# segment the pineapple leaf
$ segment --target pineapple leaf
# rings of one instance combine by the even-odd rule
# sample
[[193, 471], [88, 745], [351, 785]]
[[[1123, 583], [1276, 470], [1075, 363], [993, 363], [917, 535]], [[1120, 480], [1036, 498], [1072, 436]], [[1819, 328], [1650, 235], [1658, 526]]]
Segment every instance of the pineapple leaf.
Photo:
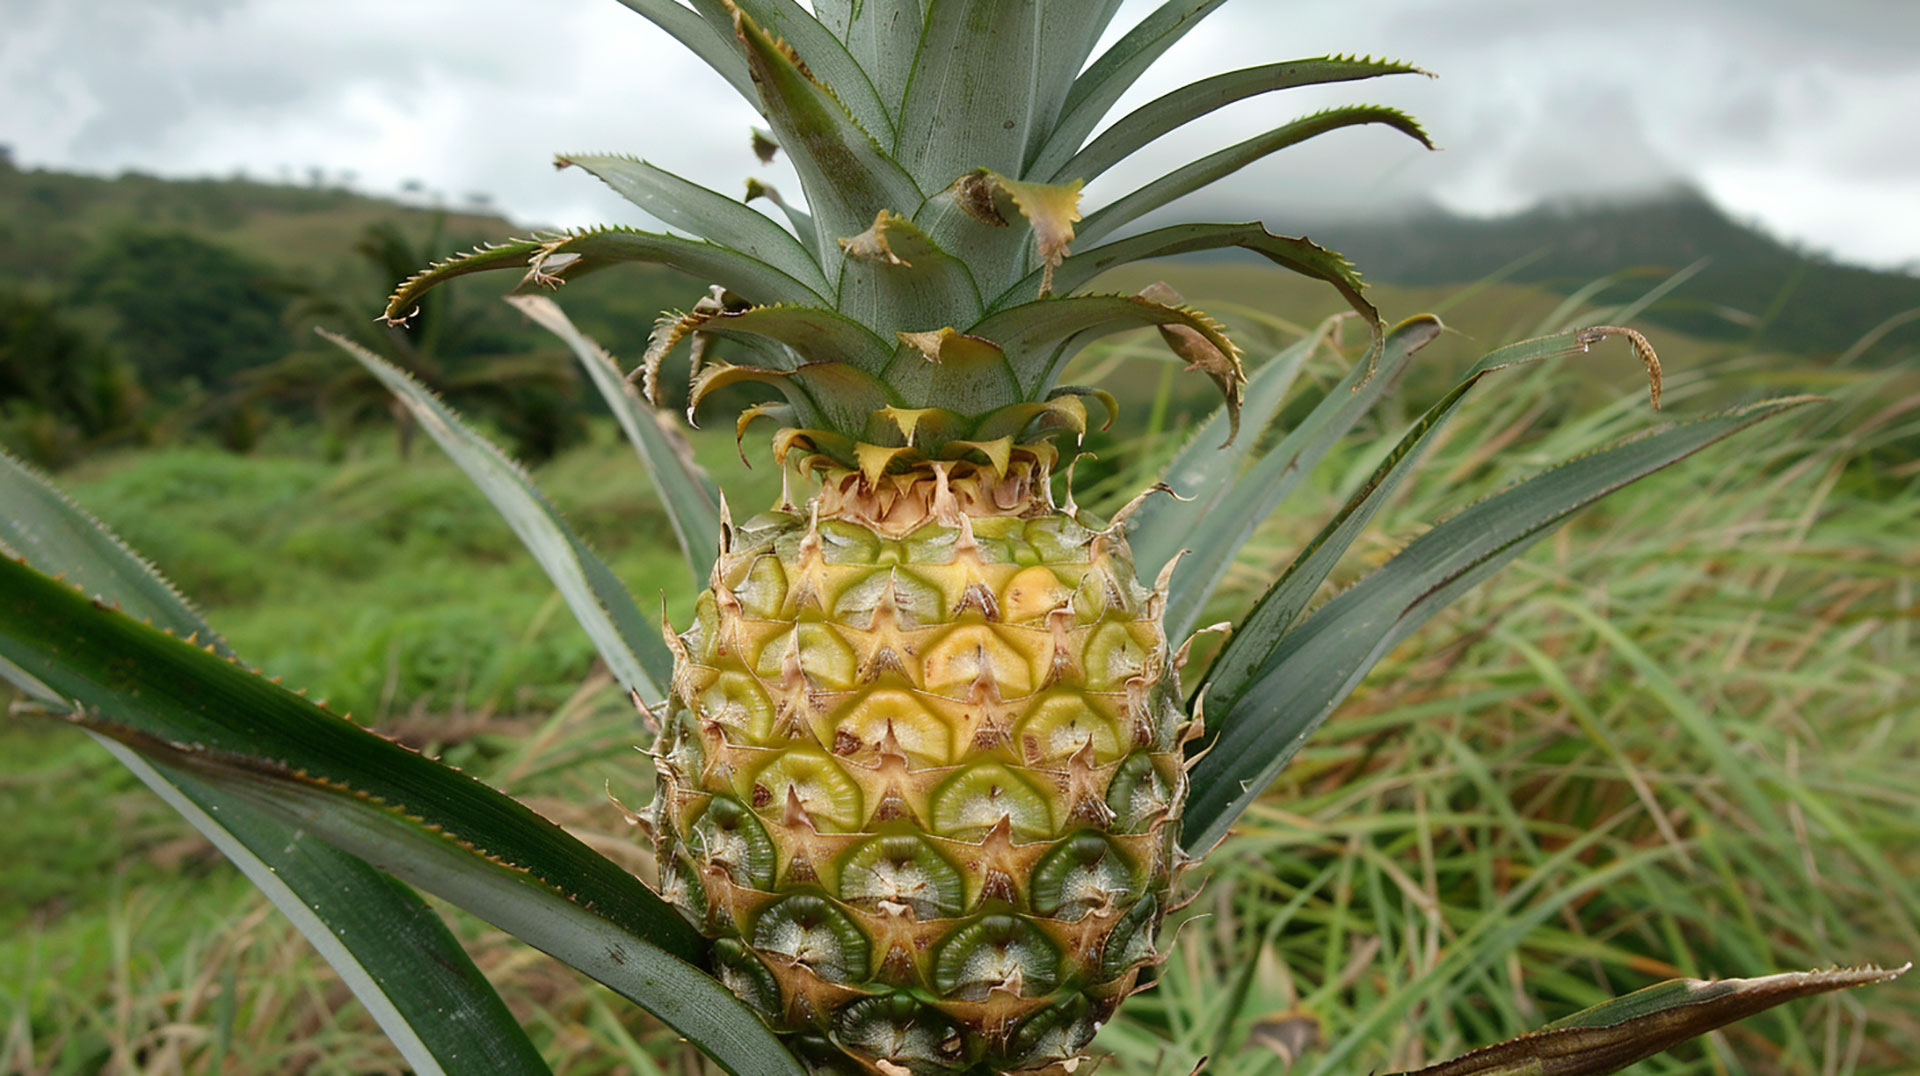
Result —
[[22, 558], [88, 592], [121, 606], [127, 612], [183, 637], [191, 636], [224, 657], [233, 653], [185, 597], [151, 565], [104, 525], [61, 492], [50, 480], [4, 450], [0, 450], [0, 531], [0, 554]]
[[[457, 1072], [479, 1067], [492, 1071], [538, 1073], [548, 1071], [522, 1030], [438, 916], [413, 894], [364, 862], [255, 811], [249, 805], [178, 772], [163, 771], [111, 741], [102, 740], [109, 751], [238, 867], [314, 946], [382, 1027], [415, 1072]], [[191, 638], [223, 658], [231, 653], [190, 605], [143, 559], [45, 480], [0, 452], [0, 503], [9, 507], [0, 524], [0, 549], [30, 552], [34, 565], [179, 637]], [[0, 675], [14, 669], [16, 685], [43, 706], [66, 709], [59, 695], [0, 656]]]
[[1099, 337], [1136, 328], [1178, 325], [1193, 329], [1223, 355], [1236, 359], [1240, 351], [1209, 316], [1190, 308], [1166, 305], [1138, 296], [1112, 295], [1082, 295], [1037, 299], [993, 313], [965, 332], [994, 341], [1006, 352], [1017, 374], [1023, 399], [1041, 399], [1057, 382], [1067, 363], [1077, 352]]
[[512, 296], [506, 301], [565, 342], [585, 369], [640, 458], [672, 522], [696, 586], [706, 584], [715, 555], [715, 536], [720, 533], [719, 496], [716, 485], [694, 460], [684, 437], [663, 425], [656, 410], [645, 403], [615, 363], [611, 355], [575, 327], [557, 304], [544, 296]]
[[[1226, 0], [1168, 0], [1132, 28], [1075, 79], [1062, 108], [1062, 116], [1034, 159], [1063, 161], [1072, 156], [1137, 79], [1202, 20], [1219, 8]], [[1022, 174], [1043, 177], [1051, 173], [1032, 167]]]
[[912, 177], [893, 161], [832, 93], [812, 76], [790, 49], [785, 48], [742, 12], [735, 15], [735, 26], [763, 101], [763, 112], [788, 153], [803, 186], [817, 230], [818, 260], [828, 280], [837, 279], [844, 254], [836, 240], [861, 233], [882, 209], [911, 215], [924, 200]]
[[619, 0], [623, 5], [640, 14], [677, 40], [723, 78], [749, 103], [758, 104], [758, 95], [746, 66], [734, 42], [730, 25], [717, 26], [674, 0]]
[[1033, 235], [1035, 251], [1042, 263], [1037, 294], [1044, 297], [1054, 291], [1054, 273], [1064, 260], [1075, 235], [1074, 224], [1082, 219], [1080, 208], [1082, 185], [1078, 180], [1058, 185], [1015, 181], [984, 168], [962, 177], [955, 185], [956, 203], [968, 214], [985, 223], [1002, 227], [1010, 225], [1010, 212], [1025, 218]]
[[1045, 77], [1072, 77], [1070, 72], [1043, 72], [1041, 52], [1057, 53], [1061, 46], [1044, 44], [1055, 38], [1079, 33], [1059, 7], [1034, 0], [927, 0], [924, 28], [901, 106], [901, 120], [892, 155], [928, 191], [943, 189], [957, 177], [981, 168], [1019, 176], [1035, 118], [1033, 110]]
[[1440, 335], [1440, 322], [1431, 316], [1418, 316], [1401, 323], [1388, 335], [1376, 366], [1360, 361], [1340, 383], [1328, 391], [1311, 413], [1238, 479], [1221, 502], [1237, 506], [1231, 521], [1190, 533], [1190, 554], [1176, 567], [1165, 623], [1169, 638], [1185, 637], [1198, 623], [1208, 598], [1221, 583], [1232, 560], [1262, 522], [1272, 515], [1317, 463], [1394, 384], [1414, 353]]
[[504, 269], [524, 270], [523, 285], [559, 286], [569, 280], [619, 262], [641, 262], [668, 266], [717, 283], [752, 301], [828, 305], [824, 296], [785, 272], [741, 252], [713, 243], [621, 227], [603, 227], [544, 237], [534, 237], [480, 248], [437, 262], [402, 282], [390, 297], [384, 315], [390, 323], [401, 323], [411, 316], [424, 293], [453, 278], [477, 272]]
[[629, 691], [649, 699], [662, 697], [671, 677], [672, 656], [616, 577], [566, 522], [525, 473], [501, 451], [465, 425], [453, 411], [407, 373], [344, 338], [324, 331], [320, 334], [340, 346], [387, 387], [425, 430], [488, 498], [552, 580], [616, 678]]
[[866, 232], [838, 241], [849, 256], [842, 267], [839, 291], [839, 310], [865, 325], [932, 324], [962, 324], [979, 320], [985, 307], [969, 267], [936, 244], [916, 223], [884, 210]]
[[798, 1076], [800, 1069], [751, 1011], [697, 966], [706, 944], [678, 913], [627, 872], [508, 796], [331, 714], [232, 663], [134, 620], [12, 560], [0, 562], [0, 655], [70, 704], [70, 722], [111, 738], [168, 770], [176, 770], [466, 909], [582, 970], [645, 1007], [734, 1072]]
[[719, 363], [705, 365], [694, 377], [688, 408], [688, 419], [692, 423], [700, 404], [710, 393], [731, 385], [752, 381], [768, 385], [780, 392], [794, 412], [793, 421], [806, 429], [831, 431], [842, 436], [862, 429], [872, 413], [903, 404], [886, 382], [844, 363], [831, 361], [807, 364], [790, 370]]
[[[1614, 332], [1610, 330], [1576, 330], [1506, 346], [1484, 356], [1446, 395], [1427, 410], [1411, 427], [1335, 517], [1315, 537], [1247, 615], [1239, 620], [1233, 637], [1208, 674], [1207, 703], [1217, 713], [1229, 712], [1237, 705], [1257, 667], [1306, 606], [1353, 541], [1415, 469], [1424, 449], [1445, 427], [1472, 390], [1490, 373], [1566, 355], [1589, 353], [1593, 345]], [[1658, 403], [1658, 374], [1653, 377], [1652, 398]]]
[[795, 366], [810, 363], [844, 363], [867, 374], [879, 374], [895, 351], [864, 325], [830, 308], [777, 305], [716, 312], [699, 321], [692, 329], [700, 333], [735, 339], [765, 339], [786, 346], [799, 361]]
[[792, 0], [728, 0], [730, 6], [744, 13], [775, 38], [782, 41], [803, 61], [804, 67], [842, 103], [860, 125], [884, 143], [894, 138], [894, 118], [867, 73], [845, 46], [823, 23]]
[[1751, 426], [1814, 401], [1812, 397], [1790, 397], [1756, 403], [1627, 440], [1561, 464], [1471, 506], [1417, 538], [1385, 565], [1336, 597], [1280, 639], [1234, 707], [1210, 716], [1217, 733], [1191, 772], [1193, 795], [1187, 807], [1182, 840], [1189, 852], [1208, 849], [1225, 837], [1232, 823], [1272, 781], [1302, 744], [1385, 653], [1451, 602], [1551, 532], [1581, 508]]
[[883, 377], [904, 399], [938, 401], [942, 410], [965, 416], [979, 415], [1002, 407], [1022, 394], [1016, 373], [1003, 348], [994, 341], [945, 327], [935, 331], [898, 333], [901, 345]]
[[813, 256], [794, 236], [762, 214], [739, 202], [628, 155], [563, 155], [556, 158], [556, 168], [576, 166], [595, 176], [635, 205], [671, 227], [678, 228], [727, 247], [776, 268], [823, 294], [830, 288]]
[[895, 106], [903, 99], [923, 31], [924, 19], [921, 0], [820, 0], [815, 6], [824, 24], [844, 41], [849, 51], [867, 73], [881, 99]]
[[1908, 963], [1898, 968], [1865, 967], [1775, 974], [1757, 978], [1720, 980], [1674, 979], [1598, 1004], [1534, 1032], [1399, 1076], [1492, 1076], [1547, 1071], [1574, 1076], [1605, 1076], [1709, 1032], [1791, 1000], [1890, 981], [1911, 969]]
[[[1162, 479], [1178, 497], [1157, 497], [1144, 502], [1131, 517], [1129, 543], [1137, 570], [1143, 578], [1153, 579], [1200, 528], [1201, 521], [1214, 518], [1235, 478], [1254, 452], [1258, 436], [1242, 438], [1225, 447], [1230, 420], [1224, 403], [1195, 431], [1162, 473]], [[1302, 364], [1330, 336], [1337, 319], [1330, 317], [1305, 337], [1268, 360], [1248, 380], [1242, 420], [1257, 432], [1264, 429], [1278, 412]]]
[[811, 216], [803, 209], [793, 206], [783, 198], [775, 188], [757, 179], [749, 178], [747, 182], [747, 192], [744, 200], [749, 203], [758, 198], [765, 198], [774, 204], [788, 220], [795, 234], [803, 245], [810, 249], [817, 248], [818, 234]]
[[1368, 105], [1330, 109], [1301, 118], [1180, 167], [1089, 215], [1080, 230], [1083, 243], [1094, 241], [1187, 194], [1197, 191], [1271, 154], [1324, 133], [1356, 125], [1379, 124], [1392, 127], [1430, 149], [1435, 148], [1423, 129], [1409, 116], [1394, 108]]
[[[1068, 257], [1054, 273], [1055, 287], [1069, 293], [1114, 267], [1138, 261], [1187, 253], [1238, 247], [1258, 254], [1283, 268], [1333, 285], [1367, 324], [1377, 347], [1382, 329], [1378, 311], [1364, 295], [1364, 283], [1352, 265], [1342, 256], [1307, 239], [1274, 235], [1258, 224], [1180, 224], [1110, 242]], [[1038, 270], [997, 298], [996, 306], [1019, 299], [1044, 278]]]
[[1338, 56], [1289, 61], [1252, 67], [1211, 77], [1170, 92], [1122, 117], [1064, 163], [1042, 159], [1034, 164], [1035, 174], [1050, 176], [1056, 183], [1069, 178], [1090, 181], [1160, 137], [1222, 107], [1247, 98], [1284, 89], [1408, 73], [1428, 74], [1407, 63]]

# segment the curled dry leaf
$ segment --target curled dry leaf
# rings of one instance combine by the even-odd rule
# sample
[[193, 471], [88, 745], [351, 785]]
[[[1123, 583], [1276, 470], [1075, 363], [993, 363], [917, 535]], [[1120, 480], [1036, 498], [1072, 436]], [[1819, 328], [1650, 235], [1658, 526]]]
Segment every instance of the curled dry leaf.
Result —
[[1012, 180], [986, 169], [981, 169], [958, 179], [952, 189], [959, 207], [976, 219], [995, 226], [1007, 226], [1011, 223], [1007, 210], [1010, 206], [1029, 221], [1044, 270], [1039, 295], [1051, 294], [1053, 272], [1066, 257], [1074, 237], [1074, 224], [1082, 219], [1079, 207], [1083, 182], [1077, 179], [1065, 184], [1048, 184]]

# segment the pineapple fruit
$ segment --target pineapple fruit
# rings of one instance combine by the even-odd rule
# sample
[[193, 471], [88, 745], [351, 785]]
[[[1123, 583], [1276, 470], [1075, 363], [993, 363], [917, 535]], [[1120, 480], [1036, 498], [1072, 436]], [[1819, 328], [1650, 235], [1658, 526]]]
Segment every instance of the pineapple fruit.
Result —
[[1103, 270], [1144, 258], [1237, 246], [1334, 285], [1380, 339], [1380, 321], [1343, 258], [1257, 224], [1178, 224], [1095, 245], [1143, 215], [1286, 146], [1340, 127], [1382, 123], [1426, 143], [1415, 122], [1390, 108], [1354, 107], [1313, 114], [1175, 170], [1092, 213], [1082, 213], [1081, 185], [1168, 131], [1230, 102], [1294, 86], [1413, 72], [1404, 64], [1337, 56], [1246, 68], [1164, 96], [1089, 138], [1126, 88], [1220, 0], [1169, 0], [1089, 64], [1118, 0], [816, 0], [813, 14], [786, 0], [624, 0], [694, 50], [756, 105], [772, 130], [755, 148], [787, 151], [804, 188], [804, 210], [758, 181], [748, 184], [786, 223], [631, 157], [563, 156], [692, 238], [613, 227], [487, 248], [428, 269], [396, 291], [387, 314], [402, 318], [425, 287], [468, 271], [526, 265], [528, 282], [551, 286], [620, 260], [669, 264], [714, 281], [710, 295], [657, 324], [638, 375], [655, 399], [662, 360], [684, 342], [694, 357], [690, 413], [720, 387], [758, 381], [780, 395], [740, 417], [775, 421], [774, 457], [804, 493], [740, 524], [722, 518], [718, 557], [691, 628], [678, 637], [651, 812], [664, 893], [715, 941], [716, 972], [822, 1070], [900, 1074], [1070, 1071], [1096, 1030], [1156, 960], [1161, 920], [1180, 899], [1184, 754], [1202, 726], [1188, 714], [1162, 619], [1171, 564], [1151, 588], [1135, 577], [1121, 514], [1100, 521], [1055, 500], [1056, 471], [1110, 395], [1058, 383], [1070, 357], [1100, 335], [1149, 327], [1220, 388], [1235, 419], [1244, 381], [1239, 352], [1217, 323], [1160, 285], [1134, 296], [1083, 292]]

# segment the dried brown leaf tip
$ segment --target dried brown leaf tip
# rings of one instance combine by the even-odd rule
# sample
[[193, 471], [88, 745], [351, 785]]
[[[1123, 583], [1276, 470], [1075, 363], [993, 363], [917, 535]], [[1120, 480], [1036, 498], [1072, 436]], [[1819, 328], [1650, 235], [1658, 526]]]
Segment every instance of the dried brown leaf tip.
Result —
[[[1245, 377], [1237, 352], [1221, 350], [1209, 336], [1190, 325], [1171, 323], [1158, 325], [1159, 334], [1170, 349], [1186, 363], [1186, 369], [1205, 373], [1221, 390], [1227, 404], [1230, 423], [1229, 437], [1222, 447], [1232, 444], [1238, 436], [1241, 404], [1244, 395]], [[1137, 294], [1139, 298], [1156, 305], [1182, 311], [1187, 310], [1183, 297], [1165, 282], [1155, 282]]]
[[1001, 361], [1005, 355], [999, 346], [983, 338], [962, 333], [949, 326], [938, 330], [923, 332], [900, 332], [896, 335], [904, 343], [918, 350], [928, 361], [938, 363], [966, 363], [976, 361]]
[[1642, 333], [1630, 328], [1604, 325], [1589, 327], [1581, 331], [1577, 339], [1583, 350], [1611, 336], [1625, 337], [1644, 366], [1648, 375], [1651, 405], [1654, 410], [1660, 410], [1662, 390], [1662, 369], [1656, 352], [1648, 339]]
[[755, 156], [763, 165], [772, 163], [780, 148], [778, 143], [770, 133], [758, 127], [752, 127], [751, 132], [751, 147]]
[[952, 189], [959, 207], [977, 220], [995, 226], [1010, 225], [1009, 208], [1026, 218], [1033, 232], [1044, 271], [1040, 295], [1051, 294], [1053, 272], [1067, 256], [1074, 234], [1074, 224], [1082, 219], [1079, 207], [1083, 183], [1078, 179], [1066, 184], [1046, 184], [1012, 180], [986, 169], [982, 169], [957, 179]]
[[911, 263], [894, 252], [889, 243], [887, 232], [890, 227], [904, 219], [884, 208], [877, 214], [873, 225], [859, 235], [839, 238], [836, 243], [851, 257], [874, 261], [889, 265], [911, 267]]

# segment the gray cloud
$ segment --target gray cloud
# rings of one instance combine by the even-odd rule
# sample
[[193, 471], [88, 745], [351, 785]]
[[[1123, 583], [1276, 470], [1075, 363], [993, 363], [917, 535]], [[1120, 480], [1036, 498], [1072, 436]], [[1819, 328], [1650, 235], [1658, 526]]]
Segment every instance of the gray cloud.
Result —
[[[1846, 0], [1625, 0], [1600, 7], [1519, 0], [1237, 0], [1194, 32], [1123, 108], [1220, 69], [1282, 58], [1348, 51], [1407, 57], [1442, 76], [1352, 84], [1244, 102], [1164, 141], [1089, 189], [1090, 199], [1113, 197], [1161, 170], [1309, 110], [1357, 100], [1391, 104], [1421, 116], [1445, 151], [1431, 155], [1384, 129], [1343, 131], [1260, 164], [1222, 187], [1220, 203], [1257, 209], [1278, 224], [1303, 211], [1366, 211], [1427, 200], [1472, 213], [1511, 210], [1545, 196], [1629, 191], [1683, 178], [1788, 236], [1862, 260], [1904, 264], [1920, 253], [1920, 200], [1920, 142], [1906, 136], [1920, 92], [1920, 4]], [[555, 224], [641, 217], [581, 175], [553, 176], [551, 152], [614, 148], [638, 154], [729, 193], [755, 168], [744, 147], [753, 112], [663, 35], [610, 0], [557, 4], [523, 0], [341, 0], [322, 6], [295, 0], [0, 0], [8, 31], [0, 40], [1, 136], [24, 162], [108, 171], [130, 166], [165, 173], [275, 172], [317, 165], [389, 191], [411, 176], [452, 195], [485, 190], [522, 218]], [[1122, 23], [1151, 10], [1150, 0], [1128, 0]]]

